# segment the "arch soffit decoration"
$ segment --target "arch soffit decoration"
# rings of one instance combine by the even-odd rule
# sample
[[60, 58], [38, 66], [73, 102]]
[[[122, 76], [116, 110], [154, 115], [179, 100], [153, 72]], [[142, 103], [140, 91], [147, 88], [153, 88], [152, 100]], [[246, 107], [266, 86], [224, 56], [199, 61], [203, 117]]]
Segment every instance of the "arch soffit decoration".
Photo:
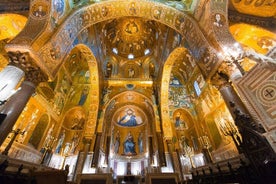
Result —
[[[92, 52], [87, 46], [82, 44], [79, 44], [74, 47], [71, 51], [76, 51], [77, 48], [82, 55], [83, 59], [87, 61], [88, 66], [90, 74], [90, 89], [89, 93], [90, 93], [89, 97], [91, 101], [88, 114], [87, 121], [85, 124], [84, 133], [84, 137], [88, 138], [92, 138], [93, 135], [96, 129], [97, 117], [99, 108], [100, 98], [99, 96], [100, 92], [99, 67], [96, 58]], [[69, 54], [65, 60], [70, 59], [70, 54]]]
[[182, 47], [177, 47], [179, 48], [174, 49], [170, 55], [169, 56], [164, 65], [162, 74], [161, 91], [160, 97], [161, 99], [161, 103], [162, 127], [164, 132], [164, 136], [168, 138], [172, 138], [173, 134], [172, 126], [171, 120], [169, 114], [169, 100], [168, 96], [170, 77], [172, 69], [173, 66], [175, 61], [182, 58], [183, 59], [188, 51], [186, 48]]
[[[145, 18], [159, 22], [168, 26], [175, 30], [185, 37], [189, 46], [189, 50], [191, 50], [192, 54], [201, 65], [205, 72], [204, 75], [209, 76], [212, 69], [218, 66], [219, 62], [214, 48], [203, 35], [194, 19], [184, 13], [173, 8], [157, 2], [146, 1], [142, 0], [138, 2], [136, 1], [126, 1], [122, 0], [119, 4], [118, 1], [114, 2], [110, 1], [87, 5], [73, 12], [63, 23], [46, 44], [42, 46], [38, 53], [32, 55], [39, 61], [41, 62], [37, 64], [48, 74], [50, 78], [54, 78], [55, 75], [65, 56], [71, 48], [71, 45], [77, 36], [85, 29], [97, 23], [108, 20], [123, 17], [131, 16]], [[201, 59], [206, 53], [210, 56], [208, 61], [201, 61]], [[53, 52], [54, 50], [56, 57], [52, 58]], [[114, 11], [118, 9], [123, 11]]]

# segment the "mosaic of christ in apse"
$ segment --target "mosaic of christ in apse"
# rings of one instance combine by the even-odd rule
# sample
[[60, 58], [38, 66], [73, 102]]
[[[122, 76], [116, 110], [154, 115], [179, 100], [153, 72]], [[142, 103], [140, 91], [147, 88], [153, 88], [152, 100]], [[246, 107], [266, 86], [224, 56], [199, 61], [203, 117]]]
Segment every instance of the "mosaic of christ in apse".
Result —
[[131, 127], [136, 126], [142, 123], [141, 117], [135, 115], [135, 114], [134, 110], [133, 110], [129, 108], [129, 110], [128, 108], [125, 112], [125, 116], [124, 114], [121, 118], [119, 116], [118, 124], [122, 126], [124, 126]]

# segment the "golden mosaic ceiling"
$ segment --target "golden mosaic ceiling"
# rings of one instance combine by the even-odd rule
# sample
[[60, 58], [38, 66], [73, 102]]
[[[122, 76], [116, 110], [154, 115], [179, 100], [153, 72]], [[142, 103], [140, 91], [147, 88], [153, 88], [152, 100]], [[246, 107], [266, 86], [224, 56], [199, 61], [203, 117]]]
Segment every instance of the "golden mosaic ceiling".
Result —
[[236, 10], [241, 13], [247, 14], [255, 16], [264, 17], [276, 17], [276, 1], [274, 0], [231, 0], [231, 2]]
[[27, 20], [27, 18], [23, 16], [15, 14], [0, 14], [0, 23], [1, 21], [0, 28], [0, 40], [1, 40], [13, 37], [19, 33], [23, 28], [24, 27]]
[[252, 48], [259, 53], [264, 54], [265, 54], [276, 45], [276, 37], [275, 33], [266, 30], [260, 27], [255, 26], [241, 23], [242, 24], [236, 24], [230, 27], [230, 31], [235, 39], [239, 41], [242, 44], [248, 47]]
[[151, 53], [156, 41], [156, 32], [157, 34], [156, 26], [156, 22], [148, 20], [134, 17], [129, 17], [127, 18], [122, 18], [113, 20], [104, 26], [105, 42], [108, 48], [108, 50], [113, 52], [113, 54], [126, 58], [132, 59], [141, 57], [147, 55]]

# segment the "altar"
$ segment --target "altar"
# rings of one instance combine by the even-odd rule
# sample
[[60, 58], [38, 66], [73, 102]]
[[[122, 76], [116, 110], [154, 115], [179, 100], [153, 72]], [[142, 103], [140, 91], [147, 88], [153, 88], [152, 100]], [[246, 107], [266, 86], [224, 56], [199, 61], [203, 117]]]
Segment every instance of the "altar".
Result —
[[122, 176], [117, 176], [116, 183], [117, 184], [140, 184], [142, 179], [142, 177], [141, 176], [133, 175], [124, 175]]

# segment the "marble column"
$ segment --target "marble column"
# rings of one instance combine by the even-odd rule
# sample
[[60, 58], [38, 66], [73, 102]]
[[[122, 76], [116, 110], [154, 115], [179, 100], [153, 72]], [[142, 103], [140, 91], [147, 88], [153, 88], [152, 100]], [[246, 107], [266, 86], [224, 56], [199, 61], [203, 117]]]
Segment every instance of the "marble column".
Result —
[[240, 106], [243, 111], [245, 111], [244, 106], [241, 101], [235, 90], [232, 85], [232, 83], [231, 81], [236, 79], [242, 77], [241, 73], [238, 73], [238, 71], [235, 65], [234, 64], [224, 63], [226, 62], [222, 63], [218, 70], [212, 78], [211, 81], [212, 84], [217, 87], [221, 94], [231, 114], [234, 115], [232, 111], [231, 113], [231, 104], [234, 103], [239, 106]]
[[[259, 132], [263, 134], [264, 130], [261, 126], [261, 125], [257, 124], [251, 116], [250, 113], [246, 107], [246, 106], [238, 94], [236, 90], [234, 85], [233, 85], [235, 80], [241, 77], [242, 77], [242, 75], [238, 68], [233, 64], [226, 63], [222, 63], [215, 75], [212, 78], [212, 83], [217, 87], [225, 102], [228, 109], [232, 116], [234, 120], [240, 117], [237, 116], [243, 116], [247, 122], [247, 126], [249, 126]], [[242, 121], [235, 121], [235, 122], [237, 126], [241, 126]]]
[[174, 169], [174, 173], [178, 173], [178, 176], [181, 182], [183, 179], [183, 174], [181, 164], [180, 157], [180, 155], [177, 149], [176, 151], [172, 152], [172, 158]]
[[[7, 65], [0, 73], [0, 82], [1, 80], [0, 87], [0, 101], [4, 103], [4, 102], [8, 100], [15, 91], [16, 93], [16, 87], [22, 79], [24, 76], [24, 71], [17, 67], [11, 65]], [[1, 110], [1, 106], [0, 104], [0, 108]]]
[[148, 142], [149, 150], [149, 165], [153, 165], [154, 163], [154, 150], [153, 152], [154, 149], [153, 138], [151, 135], [148, 140], [149, 144]]
[[95, 137], [95, 141], [93, 151], [93, 157], [91, 165], [91, 167], [96, 167], [96, 168], [98, 167], [100, 152], [100, 146], [102, 134], [100, 133], [96, 133]]
[[1, 111], [2, 114], [6, 114], [7, 115], [6, 117], [0, 126], [1, 133], [0, 136], [0, 145], [2, 144], [10, 132], [11, 132], [14, 125], [24, 108], [27, 103], [34, 92], [35, 90], [35, 85], [32, 83], [28, 81], [23, 81], [21, 85], [19, 90], [8, 100], [4, 107]]
[[109, 165], [109, 159], [108, 159], [110, 152], [111, 138], [110, 136], [107, 136], [106, 141], [105, 156], [105, 164]]
[[158, 145], [158, 151], [159, 161], [160, 167], [166, 166], [166, 162], [165, 151], [163, 140], [163, 137], [161, 132], [156, 132], [157, 139]]
[[236, 91], [230, 83], [228, 83], [222, 86], [221, 86], [219, 90], [230, 112], [233, 117], [235, 117], [234, 107], [235, 107], [240, 110], [241, 113], [249, 114], [249, 113], [242, 101], [238, 95]]
[[37, 85], [41, 82], [47, 80], [47, 77], [35, 63], [37, 63], [30, 57], [29, 53], [14, 52], [9, 52], [8, 54], [10, 58], [10, 63], [11, 67], [16, 67], [20, 72], [20, 70], [24, 71], [24, 80], [21, 84], [16, 93], [11, 96], [1, 109], [0, 112], [1, 114], [5, 114], [6, 116], [3, 122], [1, 123], [0, 128], [1, 132], [0, 137], [0, 144], [1, 146], [8, 135], [12, 130], [13, 127], [24, 108], [32, 95], [35, 91]]

